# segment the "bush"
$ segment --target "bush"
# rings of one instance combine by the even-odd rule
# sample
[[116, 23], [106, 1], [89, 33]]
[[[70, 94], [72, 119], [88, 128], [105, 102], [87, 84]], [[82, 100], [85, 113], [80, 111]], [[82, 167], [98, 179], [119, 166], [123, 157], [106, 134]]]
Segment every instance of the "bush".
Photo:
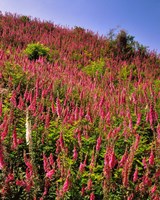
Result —
[[92, 77], [92, 78], [96, 76], [101, 77], [105, 72], [105, 61], [102, 59], [101, 59], [97, 61], [92, 61], [89, 65], [83, 68], [82, 71], [86, 73], [88, 75]]
[[25, 52], [27, 54], [29, 59], [31, 60], [35, 60], [39, 58], [41, 56], [49, 56], [49, 53], [50, 49], [42, 44], [38, 43], [30, 43], [32, 44], [28, 44], [26, 49]]
[[26, 23], [31, 21], [29, 17], [27, 16], [21, 16], [20, 19], [22, 22]]

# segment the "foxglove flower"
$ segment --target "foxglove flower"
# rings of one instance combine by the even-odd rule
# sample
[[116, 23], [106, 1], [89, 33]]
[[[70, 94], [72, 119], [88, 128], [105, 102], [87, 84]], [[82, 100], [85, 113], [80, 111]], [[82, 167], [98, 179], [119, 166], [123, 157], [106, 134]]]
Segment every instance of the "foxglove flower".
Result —
[[155, 184], [151, 189], [151, 193], [155, 193], [156, 189], [157, 191], [157, 186]]
[[91, 178], [90, 178], [87, 183], [87, 190], [89, 190], [89, 192], [92, 188], [92, 182]]
[[80, 163], [79, 170], [80, 174], [81, 172], [82, 174], [85, 169], [86, 165], [84, 163]]
[[9, 173], [6, 178], [5, 182], [8, 183], [14, 180], [14, 174], [13, 173]]
[[5, 165], [3, 156], [2, 147], [0, 149], [0, 170], [2, 170], [3, 169]]
[[63, 188], [63, 192], [66, 193], [68, 191], [69, 187], [69, 177], [68, 175], [64, 183]]
[[46, 172], [50, 171], [50, 166], [48, 160], [48, 159], [43, 152], [43, 167], [45, 172], [48, 173]]
[[13, 90], [12, 95], [10, 100], [11, 102], [14, 106], [15, 108], [17, 106], [16, 97], [16, 91], [14, 91]]
[[56, 111], [59, 118], [61, 115], [62, 109], [60, 104], [60, 100], [61, 99], [57, 98], [56, 103]]
[[140, 140], [140, 135], [136, 134], [136, 139], [134, 145], [134, 150], [137, 150]]
[[146, 169], [147, 169], [146, 157], [145, 159], [145, 156], [142, 160], [142, 162], [145, 170]]
[[93, 191], [90, 195], [90, 200], [95, 200], [95, 196]]
[[128, 200], [132, 200], [134, 196], [133, 192], [132, 194], [129, 195], [127, 199]]
[[75, 146], [74, 145], [73, 155], [73, 159], [76, 160], [77, 160], [78, 154]]
[[8, 133], [8, 121], [4, 126], [3, 132], [1, 134], [1, 140], [3, 141], [6, 137]]
[[154, 155], [153, 150], [151, 150], [149, 159], [149, 163], [150, 165], [154, 165]]
[[47, 176], [50, 180], [51, 179], [55, 172], [55, 170], [53, 169], [51, 170], [46, 173], [46, 178]]
[[102, 140], [100, 135], [97, 140], [96, 148], [96, 152], [99, 152], [100, 150], [100, 148]]
[[85, 189], [86, 191], [84, 184], [81, 189], [81, 196], [84, 196], [85, 192]]
[[136, 182], [138, 178], [138, 167], [136, 167], [136, 169], [133, 175], [133, 182]]
[[114, 152], [113, 151], [109, 157], [109, 163], [108, 163], [110, 168], [113, 169], [117, 162], [116, 159]]
[[122, 167], [126, 161], [128, 157], [128, 151], [126, 149], [125, 152], [120, 161], [119, 162], [119, 166]]
[[24, 180], [16, 180], [16, 185], [19, 186], [23, 186], [23, 188], [26, 184]]
[[24, 104], [24, 102], [21, 96], [20, 95], [19, 102], [19, 103], [17, 107], [21, 110], [23, 110]]
[[50, 165], [53, 166], [54, 164], [53, 154], [51, 153], [50, 152], [49, 161]]
[[142, 114], [140, 113], [138, 113], [136, 125], [139, 126], [141, 121], [141, 118]]

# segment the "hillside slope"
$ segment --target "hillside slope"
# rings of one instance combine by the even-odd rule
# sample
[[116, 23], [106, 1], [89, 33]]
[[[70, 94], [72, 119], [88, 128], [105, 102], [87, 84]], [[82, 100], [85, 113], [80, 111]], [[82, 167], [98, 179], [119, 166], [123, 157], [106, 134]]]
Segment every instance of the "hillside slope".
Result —
[[[114, 41], [78, 27], [71, 29], [58, 26], [50, 22], [44, 22], [24, 16], [8, 14], [0, 16], [0, 170], [0, 187], [2, 199], [77, 199], [91, 200], [106, 199], [125, 199], [129, 200], [136, 199], [149, 199], [160, 200], [160, 121], [160, 57], [154, 53], [135, 46], [130, 43], [120, 43], [118, 37]], [[35, 53], [34, 44], [38, 48], [47, 48], [45, 56], [38, 54], [40, 50], [35, 50], [39, 57], [29, 57], [29, 53]]]

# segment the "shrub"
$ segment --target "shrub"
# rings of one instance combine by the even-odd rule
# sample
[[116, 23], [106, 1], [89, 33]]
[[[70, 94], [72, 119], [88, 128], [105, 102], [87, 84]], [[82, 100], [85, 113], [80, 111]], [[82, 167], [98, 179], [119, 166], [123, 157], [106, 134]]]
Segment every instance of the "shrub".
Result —
[[21, 16], [20, 19], [22, 22], [26, 23], [31, 21], [29, 17], [27, 16]]
[[25, 48], [25, 53], [27, 54], [29, 59], [31, 60], [35, 60], [39, 58], [40, 56], [45, 57], [43, 56], [48, 56], [49, 54], [50, 49], [42, 44], [38, 43], [30, 43], [32, 44], [28, 44], [26, 50]]
[[92, 77], [92, 78], [96, 76], [101, 77], [105, 72], [105, 61], [102, 59], [101, 59], [97, 61], [92, 61], [89, 65], [83, 68], [82, 71], [86, 73], [88, 75]]

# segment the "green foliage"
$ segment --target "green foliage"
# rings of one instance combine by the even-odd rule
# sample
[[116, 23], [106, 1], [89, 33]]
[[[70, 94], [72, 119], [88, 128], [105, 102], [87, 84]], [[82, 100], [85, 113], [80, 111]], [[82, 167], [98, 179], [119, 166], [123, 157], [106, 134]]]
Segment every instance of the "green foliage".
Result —
[[136, 66], [134, 65], [127, 65], [123, 66], [119, 72], [119, 75], [120, 79], [124, 80], [128, 80], [127, 79], [130, 75], [131, 71], [132, 73], [132, 79], [138, 78], [137, 77], [138, 73], [137, 72]]
[[30, 18], [27, 16], [22, 16], [21, 15], [20, 20], [25, 23], [30, 22]]
[[73, 52], [72, 55], [72, 59], [75, 61], [81, 60], [82, 56], [83, 58], [82, 54], [81, 54], [77, 52]]
[[83, 68], [82, 71], [86, 73], [88, 75], [92, 77], [92, 78], [96, 76], [101, 77], [105, 72], [105, 61], [102, 59], [101, 59], [97, 61], [92, 61], [89, 65]]
[[125, 51], [127, 44], [127, 33], [123, 30], [121, 30], [118, 34], [116, 39], [118, 50], [119, 48], [122, 52]]
[[50, 49], [42, 44], [38, 43], [30, 43], [32, 44], [28, 44], [26, 50], [25, 48], [25, 53], [27, 54], [29, 59], [31, 60], [35, 60], [39, 58], [40, 56], [44, 57], [49, 55], [49, 53]]
[[12, 79], [12, 83], [14, 87], [18, 86], [19, 83], [22, 83], [20, 84], [24, 86], [25, 84], [26, 86], [26, 76], [27, 74], [25, 73], [20, 65], [8, 62], [6, 62], [4, 68], [5, 66], [5, 69], [3, 73], [4, 79], [4, 83], [5, 81], [6, 85], [9, 80], [10, 77]]
[[87, 51], [88, 50], [84, 50], [84, 53], [87, 58], [91, 59], [92, 55], [92, 53]]
[[74, 27], [74, 32], [80, 34], [84, 33], [85, 31], [85, 29], [81, 27], [77, 26]]
[[155, 79], [157, 80], [154, 80], [154, 85], [153, 83], [154, 87], [155, 92], [159, 93], [158, 92], [160, 87], [160, 80], [159, 79]]
[[59, 51], [55, 49], [53, 49], [47, 56], [47, 61], [50, 61], [48, 62], [53, 63], [54, 61], [59, 59], [60, 57]]

